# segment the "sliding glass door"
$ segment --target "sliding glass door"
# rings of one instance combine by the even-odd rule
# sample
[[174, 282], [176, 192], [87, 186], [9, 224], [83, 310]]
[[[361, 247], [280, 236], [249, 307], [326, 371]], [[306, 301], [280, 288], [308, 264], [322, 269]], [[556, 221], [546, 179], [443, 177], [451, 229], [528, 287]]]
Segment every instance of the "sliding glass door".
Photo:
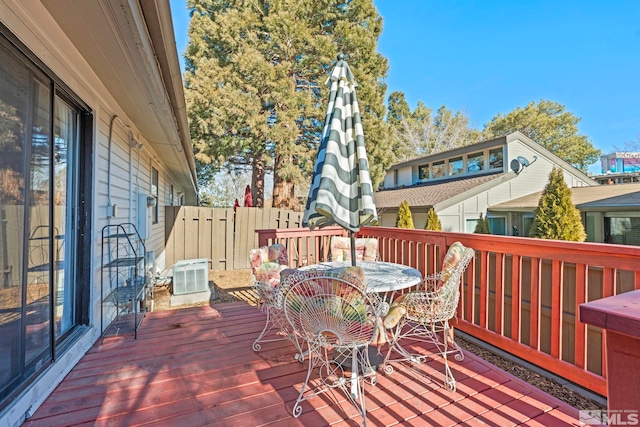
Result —
[[54, 79], [26, 57], [0, 34], [0, 362], [0, 410], [11, 395], [55, 358], [56, 349], [81, 321], [86, 310], [81, 295], [82, 285], [78, 283], [78, 210], [81, 198], [79, 171], [83, 142], [82, 121], [87, 112], [56, 84]]

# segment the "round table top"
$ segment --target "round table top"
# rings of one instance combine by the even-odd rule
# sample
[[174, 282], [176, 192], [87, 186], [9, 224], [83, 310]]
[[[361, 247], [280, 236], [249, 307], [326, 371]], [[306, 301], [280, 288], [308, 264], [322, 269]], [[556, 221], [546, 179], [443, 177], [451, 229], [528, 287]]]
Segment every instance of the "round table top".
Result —
[[[363, 268], [366, 279], [368, 292], [387, 292], [401, 290], [416, 285], [422, 281], [422, 275], [419, 270], [405, 265], [387, 262], [375, 261], [357, 261], [356, 265]], [[301, 270], [314, 269], [326, 269], [346, 267], [351, 266], [351, 260], [344, 262], [324, 262], [317, 264], [309, 265], [301, 268]]]

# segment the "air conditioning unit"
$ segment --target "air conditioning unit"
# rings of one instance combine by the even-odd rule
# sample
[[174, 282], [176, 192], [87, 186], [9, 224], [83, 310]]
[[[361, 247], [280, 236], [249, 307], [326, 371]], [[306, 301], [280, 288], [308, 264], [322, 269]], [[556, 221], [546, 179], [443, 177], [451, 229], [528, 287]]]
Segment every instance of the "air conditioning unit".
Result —
[[202, 292], [209, 291], [208, 280], [208, 258], [195, 259], [179, 261], [174, 264], [173, 269], [173, 294], [178, 295]]

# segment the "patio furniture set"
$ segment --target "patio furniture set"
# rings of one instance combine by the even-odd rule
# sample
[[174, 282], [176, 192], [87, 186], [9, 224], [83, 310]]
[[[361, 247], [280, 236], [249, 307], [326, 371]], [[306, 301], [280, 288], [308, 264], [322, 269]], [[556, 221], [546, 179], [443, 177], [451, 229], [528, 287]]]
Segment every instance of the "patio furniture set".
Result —
[[365, 382], [376, 385], [378, 371], [393, 375], [394, 365], [403, 364], [410, 370], [413, 365], [424, 363], [431, 358], [442, 358], [445, 368], [443, 385], [448, 391], [456, 391], [456, 382], [448, 363], [448, 357], [453, 354], [458, 361], [463, 359], [463, 353], [453, 340], [453, 333], [448, 321], [454, 317], [459, 299], [459, 292], [462, 275], [475, 252], [458, 242], [450, 246], [444, 258], [441, 271], [425, 278], [415, 269], [404, 265], [377, 261], [364, 261], [364, 252], [356, 252], [356, 266], [350, 264], [347, 250], [338, 256], [332, 251], [332, 258], [341, 260], [326, 262], [297, 269], [289, 269], [286, 248], [281, 243], [252, 250], [250, 256], [253, 274], [253, 287], [261, 301], [261, 308], [266, 314], [267, 318], [263, 329], [253, 344], [254, 351], [260, 351], [261, 343], [285, 339], [292, 342], [296, 350], [294, 357], [301, 363], [308, 363], [306, 376], [292, 410], [295, 418], [302, 413], [302, 402], [339, 387], [360, 413], [366, 426]]

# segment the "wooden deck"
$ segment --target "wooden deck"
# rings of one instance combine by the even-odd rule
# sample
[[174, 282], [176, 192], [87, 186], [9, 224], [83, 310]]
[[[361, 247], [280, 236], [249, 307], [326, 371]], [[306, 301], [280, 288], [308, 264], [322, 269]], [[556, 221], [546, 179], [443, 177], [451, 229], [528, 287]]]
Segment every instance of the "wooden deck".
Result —
[[[25, 426], [68, 426], [72, 425], [127, 426], [142, 425], [171, 426], [320, 426], [327, 425], [354, 426], [362, 424], [362, 418], [339, 390], [303, 403], [303, 414], [298, 419], [291, 417], [291, 410], [304, 377], [306, 365], [293, 360], [293, 346], [285, 341], [264, 344], [261, 352], [255, 353], [250, 346], [263, 325], [266, 316], [255, 307], [239, 302], [151, 313], [144, 319], [136, 340], [129, 334], [96, 343], [27, 422]], [[451, 394], [442, 388], [441, 361], [435, 360], [421, 367], [433, 376], [419, 377], [399, 364], [392, 375], [379, 374], [377, 386], [366, 385], [368, 426], [414, 425], [418, 426], [477, 425], [527, 425], [550, 426], [578, 425], [578, 411], [467, 352], [463, 362], [451, 361], [458, 384], [457, 391]]]

